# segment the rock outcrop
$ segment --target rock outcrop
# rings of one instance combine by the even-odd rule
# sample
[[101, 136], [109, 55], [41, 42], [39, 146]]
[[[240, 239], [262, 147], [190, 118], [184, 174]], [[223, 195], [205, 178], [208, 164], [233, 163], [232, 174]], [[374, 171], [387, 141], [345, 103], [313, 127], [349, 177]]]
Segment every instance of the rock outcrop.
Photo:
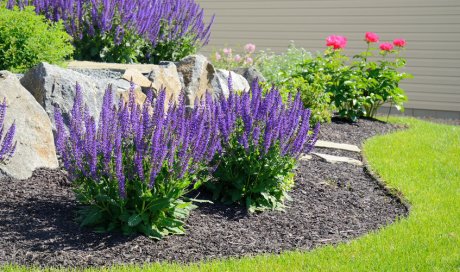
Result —
[[58, 161], [56, 155], [51, 122], [47, 114], [36, 100], [21, 84], [15, 75], [7, 71], [0, 71], [0, 99], [3, 100], [6, 96], [7, 108], [5, 118], [5, 123], [7, 127], [15, 121], [16, 127], [16, 131], [14, 139], [17, 143], [16, 150], [12, 158], [8, 161], [6, 165], [0, 164], [0, 176], [3, 174], [18, 179], [26, 179], [30, 177], [35, 169], [44, 167], [49, 168], [58, 168]]

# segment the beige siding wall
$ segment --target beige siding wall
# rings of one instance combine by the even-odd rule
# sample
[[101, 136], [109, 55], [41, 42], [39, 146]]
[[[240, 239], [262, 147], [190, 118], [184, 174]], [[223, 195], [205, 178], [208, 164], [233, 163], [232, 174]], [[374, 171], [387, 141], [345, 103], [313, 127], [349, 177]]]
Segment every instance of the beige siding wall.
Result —
[[205, 10], [208, 17], [212, 14], [217, 15], [212, 30], [211, 43], [201, 51], [208, 56], [215, 49], [228, 45], [234, 47], [241, 46], [249, 42], [255, 43], [259, 49], [269, 48], [276, 52], [285, 51], [290, 40], [294, 40], [297, 46], [305, 48], [312, 52], [325, 49], [325, 37], [331, 34], [339, 34], [347, 36], [349, 41], [346, 51], [350, 56], [365, 48], [362, 41], [365, 31], [378, 32], [382, 41], [390, 41], [395, 38], [405, 38], [408, 43], [407, 49], [404, 53], [408, 59], [407, 71], [415, 76], [401, 85], [406, 90], [409, 97], [407, 108], [412, 109], [442, 111], [449, 111], [460, 118], [460, 0], [296, 0], [235, 0], [231, 1], [217, 0], [197, 0]]

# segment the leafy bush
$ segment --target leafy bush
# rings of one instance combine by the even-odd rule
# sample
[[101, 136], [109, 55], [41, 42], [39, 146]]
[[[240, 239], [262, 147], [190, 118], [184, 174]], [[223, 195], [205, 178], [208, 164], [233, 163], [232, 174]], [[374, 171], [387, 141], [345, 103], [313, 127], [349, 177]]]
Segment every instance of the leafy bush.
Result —
[[313, 58], [311, 54], [303, 49], [295, 47], [295, 43], [291, 43], [289, 47], [285, 53], [277, 55], [272, 52], [261, 52], [258, 57], [256, 65], [267, 80], [267, 83], [263, 84], [265, 90], [269, 90], [272, 84], [277, 87], [285, 102], [287, 98], [293, 92], [300, 92], [304, 106], [312, 110], [310, 122], [313, 124], [320, 122], [329, 122], [332, 115], [332, 110], [330, 98], [331, 94], [327, 92], [327, 85], [331, 78], [331, 76], [323, 71], [324, 60], [320, 58]]
[[163, 60], [176, 61], [190, 54], [194, 53], [203, 45], [207, 44], [210, 34], [210, 28], [214, 19], [206, 26], [203, 21], [204, 15], [203, 9], [193, 0], [161, 0], [157, 1], [141, 0], [121, 0], [91, 1], [77, 0], [73, 1], [21, 0], [8, 0], [8, 8], [17, 5], [21, 7], [28, 5], [35, 5], [37, 13], [43, 14], [48, 18], [54, 21], [63, 20], [68, 33], [74, 38], [77, 59], [128, 63], [132, 62], [157, 63]]
[[301, 152], [309, 153], [316, 141], [319, 130], [319, 122], [312, 133], [309, 129], [310, 110], [304, 108], [298, 94], [292, 102], [290, 98], [284, 105], [278, 90], [271, 90], [263, 98], [261, 88], [255, 83], [252, 87], [252, 91], [239, 95], [231, 92], [229, 98], [220, 100], [219, 115], [219, 125], [222, 136], [222, 153], [217, 156], [218, 165], [213, 175], [214, 179], [205, 184], [213, 193], [215, 199], [219, 199], [224, 202], [238, 202], [246, 205], [250, 212], [267, 209], [282, 209], [284, 201], [288, 196], [287, 192], [293, 187], [293, 170], [296, 164], [296, 160]]
[[211, 60], [214, 66], [218, 68], [230, 70], [236, 68], [244, 67], [248, 67], [252, 66], [254, 61], [253, 58], [253, 54], [256, 49], [256, 45], [249, 43], [244, 46], [244, 50], [242, 53], [238, 53], [234, 55], [232, 48], [224, 48], [221, 50], [216, 51], [212, 56], [211, 54]]
[[[393, 43], [383, 43], [379, 46], [381, 59], [376, 61], [370, 60], [376, 56], [371, 52], [377, 49], [372, 46], [379, 41], [378, 35], [368, 31], [365, 36], [365, 40], [367, 44], [367, 50], [353, 57], [354, 61], [349, 65], [346, 64], [347, 58], [343, 56], [341, 50], [336, 50], [332, 47], [325, 51], [324, 56], [328, 64], [324, 70], [332, 76], [332, 80], [329, 86], [329, 91], [332, 95], [334, 103], [337, 108], [340, 115], [349, 119], [355, 121], [360, 117], [374, 117], [379, 107], [385, 103], [389, 102], [399, 110], [403, 110], [403, 104], [407, 99], [403, 89], [399, 88], [399, 82], [404, 79], [412, 77], [410, 74], [398, 72], [398, 69], [404, 67], [406, 62], [404, 58], [400, 57], [400, 52], [406, 44], [405, 40], [399, 39], [394, 40]], [[397, 47], [395, 51], [393, 44]]]
[[214, 103], [210, 96], [188, 113], [182, 96], [177, 104], [170, 104], [165, 113], [165, 91], [161, 91], [156, 101], [152, 102], [151, 91], [142, 107], [134, 103], [134, 91], [130, 90], [129, 103], [124, 103], [121, 98], [118, 107], [114, 106], [110, 87], [105, 94], [102, 109], [98, 123], [89, 113], [87, 108], [83, 106], [81, 90], [77, 85], [74, 105], [71, 111], [69, 132], [64, 125], [64, 120], [58, 108], [55, 112], [55, 117], [57, 130], [56, 145], [65, 167], [72, 177], [78, 200], [85, 206], [80, 212], [81, 225], [95, 226], [98, 231], [109, 231], [120, 228], [124, 234], [140, 232], [150, 237], [159, 239], [168, 234], [184, 234], [184, 220], [194, 206], [191, 199], [185, 197], [191, 186], [198, 187], [207, 169], [207, 163], [221, 147]]
[[[403, 103], [408, 100], [403, 90], [399, 86], [399, 82], [404, 79], [411, 78], [410, 74], [398, 72], [399, 68], [405, 67], [406, 60], [400, 56], [401, 51], [406, 44], [405, 40], [397, 39], [390, 43], [381, 43], [380, 52], [381, 59], [376, 60], [372, 51], [377, 50], [371, 44], [378, 42], [378, 34], [367, 32], [365, 38], [368, 46], [366, 51], [353, 57], [352, 61], [342, 53], [348, 41], [344, 36], [331, 35], [326, 40], [326, 44], [329, 48], [323, 53], [313, 57], [303, 49], [297, 49], [292, 43], [286, 53], [277, 56], [272, 53], [262, 53], [257, 60], [257, 67], [269, 81], [279, 88], [284, 100], [292, 90], [301, 92], [304, 105], [312, 110], [312, 122], [318, 122], [329, 121], [333, 110], [337, 110], [340, 116], [355, 121], [361, 117], [374, 117], [379, 107], [386, 103], [390, 103], [399, 110], [403, 110]], [[264, 88], [270, 88], [266, 84]]]
[[72, 45], [70, 44], [71, 38], [66, 32], [62, 23], [51, 23], [43, 16], [36, 15], [32, 7], [28, 7], [21, 11], [16, 8], [12, 10], [5, 9], [2, 3], [0, 6], [0, 44], [0, 69], [9, 70], [13, 72], [23, 72], [34, 66], [40, 62], [60, 63], [71, 56], [73, 49]]
[[16, 142], [13, 142], [14, 137], [15, 133], [16, 127], [15, 123], [12, 124], [5, 134], [3, 134], [4, 128], [5, 130], [4, 124], [4, 120], [6, 112], [7, 105], [6, 104], [6, 99], [4, 99], [0, 104], [0, 140], [1, 144], [0, 151], [0, 163], [4, 163], [9, 159], [12, 157], [15, 152], [16, 148]]

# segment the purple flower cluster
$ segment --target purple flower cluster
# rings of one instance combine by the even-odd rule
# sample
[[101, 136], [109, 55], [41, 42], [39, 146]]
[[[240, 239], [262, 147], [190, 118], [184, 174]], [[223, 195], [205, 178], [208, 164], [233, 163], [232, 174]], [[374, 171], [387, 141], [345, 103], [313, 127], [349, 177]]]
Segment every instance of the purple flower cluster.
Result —
[[22, 8], [28, 5], [34, 5], [37, 13], [43, 14], [49, 19], [55, 21], [63, 20], [68, 33], [76, 40], [81, 40], [84, 34], [89, 36], [100, 35], [109, 32], [116, 33], [116, 43], [120, 44], [126, 32], [131, 32], [139, 35], [151, 42], [153, 46], [160, 41], [166, 41], [177, 40], [183, 37], [193, 37], [193, 44], [200, 42], [204, 45], [208, 43], [210, 35], [210, 30], [214, 17], [207, 26], [204, 22], [204, 11], [194, 0], [93, 0], [89, 1], [79, 0], [9, 0], [6, 7], [11, 8], [16, 5]]
[[64, 124], [63, 118], [59, 109], [55, 109], [55, 117], [57, 132], [56, 145], [65, 167], [75, 178], [86, 177], [96, 181], [102, 178], [118, 181], [119, 196], [125, 198], [127, 193], [126, 189], [129, 182], [143, 182], [152, 189], [157, 182], [170, 182], [183, 178], [187, 174], [195, 173], [202, 166], [207, 164], [220, 149], [219, 127], [217, 118], [218, 114], [216, 104], [208, 94], [193, 110], [187, 110], [184, 97], [180, 97], [177, 103], [167, 102], [165, 90], [160, 91], [157, 98], [153, 99], [152, 91], [148, 93], [146, 100], [142, 106], [135, 103], [134, 91], [131, 87], [128, 102], [124, 102], [122, 98], [116, 106], [113, 100], [113, 93], [110, 87], [106, 90], [103, 101], [103, 107], [97, 124], [83, 104], [81, 89], [77, 84], [74, 106], [71, 111], [70, 124], [68, 132]]
[[[304, 108], [300, 96], [299, 92], [293, 101], [290, 96], [288, 103], [284, 104], [280, 94], [277, 90], [273, 88], [264, 96], [262, 94], [262, 89], [255, 80], [252, 85], [251, 92], [246, 92], [240, 96], [231, 91], [229, 98], [220, 100], [219, 113], [219, 126], [222, 136], [224, 149], [226, 143], [230, 143], [230, 137], [235, 134], [239, 144], [245, 148], [246, 152], [254, 152], [254, 149], [258, 150], [262, 157], [274, 146], [279, 146], [280, 156], [291, 156], [296, 158], [302, 153], [307, 153], [311, 151], [317, 139], [320, 127], [319, 122], [311, 132], [309, 125], [310, 115], [310, 110]], [[229, 78], [229, 85], [231, 85], [231, 78]]]
[[4, 130], [4, 120], [6, 112], [7, 105], [6, 104], [6, 98], [4, 98], [3, 102], [0, 103], [0, 144], [1, 142], [0, 151], [0, 162], [4, 162], [12, 157], [16, 149], [16, 142], [12, 142], [15, 134], [16, 126], [14, 122], [7, 131], [5, 135], [3, 134]]

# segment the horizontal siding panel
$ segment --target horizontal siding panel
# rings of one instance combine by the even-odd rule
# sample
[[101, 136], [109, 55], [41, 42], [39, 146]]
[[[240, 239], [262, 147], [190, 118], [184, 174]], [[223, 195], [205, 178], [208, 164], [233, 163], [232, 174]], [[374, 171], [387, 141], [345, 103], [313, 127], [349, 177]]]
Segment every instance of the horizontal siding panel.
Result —
[[269, 16], [275, 17], [276, 16], [287, 16], [291, 17], [302, 16], [342, 16], [345, 14], [348, 16], [360, 16], [364, 14], [368, 16], [385, 16], [389, 15], [410, 16], [418, 15], [416, 16], [426, 15], [430, 16], [435, 15], [460, 15], [460, 7], [452, 5], [453, 6], [437, 7], [397, 7], [365, 8], [356, 7], [342, 8], [331, 7], [329, 8], [319, 8], [315, 9], [311, 8], [272, 8], [274, 9], [266, 8], [253, 9], [238, 8], [216, 9], [212, 10], [211, 12], [216, 14], [216, 16], [235, 16], [235, 18], [246, 16], [252, 16], [253, 18]]
[[[459, 103], [460, 106], [460, 94], [451, 94], [431, 93], [423, 93], [411, 92], [407, 92], [407, 95], [409, 99], [409, 101], [413, 100], [418, 101], [425, 101], [440, 102]], [[460, 110], [460, 108], [457, 109]]]
[[435, 110], [444, 111], [460, 111], [460, 107], [459, 103], [442, 102], [424, 101], [409, 100], [405, 105], [406, 108], [419, 109]]
[[430, 93], [451, 94], [460, 95], [460, 87], [455, 87], [447, 85], [443, 85], [429, 84], [423, 83], [417, 84], [417, 82], [413, 82], [417, 79], [412, 79], [414, 80], [407, 80], [402, 82], [400, 86], [402, 88], [409, 92], [418, 93]]
[[[318, 32], [309, 32], [301, 33], [293, 31], [265, 32], [247, 32], [231, 30], [226, 30], [221, 32], [217, 31], [212, 32], [212, 41], [231, 37], [248, 40], [253, 39], [260, 39], [271, 40], [278, 43], [282, 43], [286, 44], [290, 40], [307, 40], [312, 39], [324, 41], [329, 34], [339, 34], [344, 35], [352, 41], [354, 40], [358, 41], [363, 39], [363, 31], [334, 32], [330, 33]], [[440, 43], [444, 41], [451, 42], [460, 42], [460, 34], [448, 33], [436, 33], [432, 32], [422, 33], [418, 33], [392, 32], [391, 31], [378, 33], [382, 36], [382, 40], [389, 40], [393, 38], [397, 38], [402, 37], [411, 42], [423, 41], [430, 42], [439, 41]]]
[[[459, 24], [458, 15], [447, 15], [437, 16], [433, 15], [419, 16], [398, 16], [394, 15], [382, 16], [370, 16], [364, 15], [358, 16], [336, 15], [332, 21], [330, 16], [316, 15], [292, 17], [290, 16], [277, 16], [275, 21], [272, 16], [259, 16], [255, 19], [251, 16], [223, 16], [219, 13], [215, 20], [215, 24], [233, 24], [237, 25], [241, 24], [245, 25], [258, 24], [301, 24], [305, 25], [310, 24], [368, 24], [372, 25], [389, 24], [390, 27], [395, 25], [412, 24], [420, 23], [421, 24]], [[217, 13], [214, 11], [206, 10], [206, 21], [209, 21], [210, 15]]]
[[[370, 30], [379, 33], [388, 33], [390, 26], [381, 24], [370, 26], [366, 24], [343, 25], [337, 24], [330, 25], [316, 24], [278, 24], [274, 23], [268, 24], [253, 24], [249, 25], [245, 24], [233, 24], [217, 23], [213, 25], [213, 31], [224, 32], [228, 31], [249, 32], [249, 33], [256, 32], [266, 32], [270, 33], [277, 32], [316, 32], [325, 33], [336, 32], [340, 33], [344, 32], [349, 33], [351, 28], [354, 32], [363, 33]], [[405, 24], [403, 25], [395, 25], [391, 32], [392, 34], [396, 28], [398, 33], [424, 33], [428, 32], [439, 33], [460, 33], [460, 24], [443, 24], [431, 25]]]
[[332, 7], [335, 8], [342, 8], [346, 9], [353, 8], [385, 8], [392, 7], [396, 8], [405, 7], [443, 7], [458, 6], [457, 0], [431, 1], [412, 0], [398, 1], [394, 0], [390, 1], [383, 1], [379, 2], [375, 1], [310, 1], [302, 1], [256, 1], [253, 0], [249, 1], [198, 1], [208, 9], [229, 9], [233, 8], [246, 9], [254, 9], [258, 10], [263, 9], [282, 9], [287, 7], [291, 7], [307, 9], [327, 9]]

